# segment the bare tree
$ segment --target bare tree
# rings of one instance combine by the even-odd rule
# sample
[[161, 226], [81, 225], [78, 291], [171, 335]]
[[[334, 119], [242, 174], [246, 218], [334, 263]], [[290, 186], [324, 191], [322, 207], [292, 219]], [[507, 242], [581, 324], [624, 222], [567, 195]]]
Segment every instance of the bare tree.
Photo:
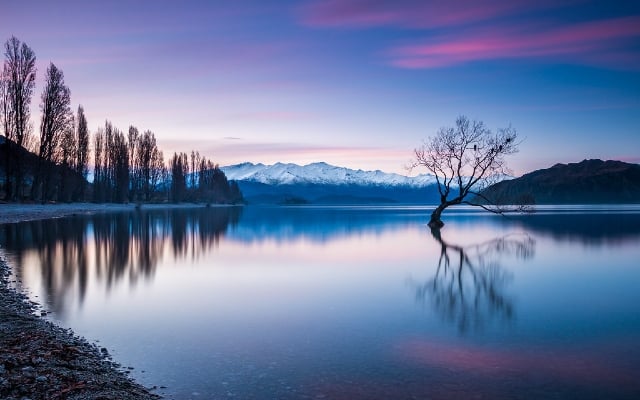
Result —
[[504, 157], [517, 152], [518, 143], [516, 131], [511, 127], [498, 129], [496, 133], [492, 132], [480, 121], [470, 121], [466, 116], [459, 116], [454, 127], [441, 128], [436, 135], [426, 140], [421, 147], [414, 149], [415, 158], [411, 167], [425, 166], [428, 171], [435, 175], [440, 198], [440, 203], [432, 213], [428, 226], [434, 228], [441, 228], [444, 224], [441, 220], [441, 213], [447, 208], [454, 205], [463, 204], [478, 206], [493, 212], [503, 212], [507, 209], [492, 206], [471, 200], [483, 196], [479, 193], [489, 185], [496, 182], [499, 178], [509, 173]]
[[197, 169], [200, 163], [201, 157], [199, 153], [199, 152], [192, 150], [191, 153], [190, 160], [191, 158], [190, 177], [190, 187], [195, 190], [197, 181], [198, 181], [197, 176]]
[[70, 106], [70, 91], [64, 82], [64, 73], [51, 62], [46, 73], [46, 82], [44, 90], [42, 94], [40, 107], [42, 114], [40, 133], [39, 156], [40, 160], [38, 170], [33, 189], [32, 190], [34, 199], [38, 197], [39, 186], [43, 185], [41, 195], [43, 201], [47, 199], [49, 195], [49, 188], [51, 177], [50, 169], [51, 163], [55, 161], [55, 154], [59, 145], [63, 134], [68, 128], [73, 116]]
[[11, 106], [11, 101], [9, 83], [9, 75], [6, 63], [0, 71], [0, 122], [4, 136], [8, 138], [14, 132], [13, 125], [14, 123], [13, 110]]
[[152, 188], [152, 171], [157, 165], [158, 150], [155, 137], [153, 133], [147, 129], [139, 139], [139, 143], [137, 147], [137, 154], [136, 158], [139, 171], [139, 176], [140, 184], [145, 201], [149, 201], [151, 196]]
[[[14, 121], [10, 99], [9, 80], [6, 65], [0, 70], [0, 127], [5, 138], [6, 139], [12, 134]], [[11, 180], [13, 176], [13, 163], [11, 158], [12, 154], [11, 147], [11, 143], [7, 140], [0, 142], [0, 148], [3, 152], [5, 162], [4, 169], [4, 179], [5, 197], [10, 197]]]
[[76, 138], [77, 148], [75, 166], [76, 171], [83, 179], [78, 190], [78, 197], [81, 201], [84, 200], [85, 194], [86, 180], [88, 173], [89, 151], [89, 133], [88, 126], [83, 107], [80, 105], [77, 111], [77, 121]]
[[[1, 87], [3, 126], [6, 138], [14, 142], [20, 147], [28, 144], [31, 131], [30, 118], [30, 104], [35, 86], [36, 66], [36, 59], [34, 51], [24, 43], [20, 42], [16, 37], [11, 37], [5, 44], [5, 62], [3, 66]], [[8, 198], [12, 200], [22, 197], [22, 191], [24, 176], [24, 168], [21, 151], [17, 151], [15, 160], [7, 161], [13, 167], [8, 171], [7, 178], [14, 178], [13, 182], [7, 181], [6, 189]]]
[[178, 203], [184, 201], [187, 193], [187, 186], [186, 184], [189, 167], [188, 154], [180, 152], [182, 153], [175, 153], [170, 161], [171, 177], [171, 199], [174, 203]]
[[75, 132], [75, 125], [73, 115], [71, 115], [70, 119], [62, 135], [58, 153], [54, 159], [61, 164], [59, 171], [60, 175], [59, 180], [60, 188], [58, 198], [60, 200], [68, 202], [72, 200], [74, 190], [78, 183], [78, 176], [75, 163], [77, 158], [78, 147]]
[[57, 162], [71, 170], [75, 170], [75, 166], [77, 155], [77, 143], [75, 133], [75, 121], [73, 115], [71, 115], [67, 124], [61, 136], [57, 152], [54, 153], [52, 160]]
[[140, 175], [140, 167], [137, 161], [137, 148], [140, 144], [140, 137], [138, 129], [134, 126], [130, 126], [128, 132], [128, 151], [130, 175], [130, 184], [129, 197], [133, 202], [138, 197], [142, 185]]
[[103, 161], [105, 158], [105, 135], [103, 129], [99, 128], [94, 137], [94, 168], [93, 191], [93, 198], [94, 202], [101, 202], [105, 201], [105, 172], [103, 168]]
[[128, 201], [129, 187], [129, 150], [126, 137], [120, 130], [112, 126], [110, 122], [105, 123], [106, 143], [106, 155], [108, 159], [107, 175], [110, 180], [108, 188], [109, 192], [108, 198], [113, 202], [123, 203]]
[[[150, 184], [151, 192], [157, 192], [161, 184], [165, 190], [168, 186], [168, 172], [164, 162], [163, 152], [156, 147], [155, 151], [153, 152], [152, 157], [150, 175]], [[150, 197], [147, 201], [151, 200]]]

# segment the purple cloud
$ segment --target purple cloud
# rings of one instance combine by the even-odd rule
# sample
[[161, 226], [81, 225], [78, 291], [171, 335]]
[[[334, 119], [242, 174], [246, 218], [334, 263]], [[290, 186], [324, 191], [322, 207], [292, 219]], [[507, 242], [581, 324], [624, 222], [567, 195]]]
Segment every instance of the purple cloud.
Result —
[[439, 68], [482, 60], [509, 59], [552, 59], [556, 61], [625, 69], [640, 69], [640, 55], [636, 50], [640, 33], [640, 16], [636, 15], [570, 23], [550, 16], [549, 9], [562, 9], [563, 13], [575, 10], [575, 15], [580, 15], [581, 0], [562, 2], [547, 0], [533, 2], [525, 0], [462, 0], [453, 2], [442, 0], [427, 1], [411, 0], [386, 1], [374, 0], [332, 0], [328, 1], [312, 1], [299, 9], [299, 18], [302, 24], [314, 27], [345, 28], [373, 28], [378, 27], [412, 29], [419, 33], [423, 30], [425, 39], [393, 47], [384, 52], [392, 66], [414, 69]]
[[499, 26], [468, 30], [462, 33], [426, 40], [421, 43], [396, 47], [388, 52], [391, 65], [403, 68], [437, 68], [481, 60], [516, 58], [538, 58], [553, 57], [564, 61], [621, 68], [640, 68], [640, 56], [627, 47], [620, 44], [640, 37], [640, 16], [620, 18], [588, 22], [538, 31], [535, 26]]

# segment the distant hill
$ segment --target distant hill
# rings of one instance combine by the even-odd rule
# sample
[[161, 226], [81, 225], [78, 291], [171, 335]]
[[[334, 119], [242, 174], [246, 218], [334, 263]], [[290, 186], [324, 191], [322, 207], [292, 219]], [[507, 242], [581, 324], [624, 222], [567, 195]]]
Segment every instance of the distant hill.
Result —
[[[22, 198], [25, 199], [29, 198], [29, 194], [40, 160], [38, 156], [3, 136], [0, 136], [0, 200], [5, 197], [4, 186], [6, 177], [7, 159], [7, 154], [13, 162], [18, 159], [22, 160], [24, 179], [24, 185], [21, 189]], [[63, 175], [67, 185], [66, 189], [60, 191], [59, 201], [70, 201], [73, 192], [82, 184], [87, 184], [84, 177], [70, 168], [50, 162], [42, 161], [44, 163], [42, 168], [52, 174], [52, 187], [61, 185], [60, 180]]]
[[577, 163], [563, 164], [557, 164], [547, 169], [537, 170], [515, 179], [499, 182], [484, 190], [482, 194], [493, 201], [503, 204], [517, 203], [519, 199], [529, 198], [537, 204], [591, 204], [640, 203], [640, 165], [616, 161], [604, 161], [597, 159], [591, 159]]
[[38, 156], [35, 154], [18, 145], [14, 142], [1, 135], [0, 136], [0, 170], [3, 175], [6, 161], [5, 157], [9, 151], [13, 159], [20, 157], [24, 162], [26, 171], [28, 174], [32, 174], [38, 161]]

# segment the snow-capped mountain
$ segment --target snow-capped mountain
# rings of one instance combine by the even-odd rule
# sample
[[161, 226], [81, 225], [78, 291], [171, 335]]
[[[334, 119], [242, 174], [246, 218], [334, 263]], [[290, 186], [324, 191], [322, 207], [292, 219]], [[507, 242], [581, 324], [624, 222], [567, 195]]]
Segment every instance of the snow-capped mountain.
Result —
[[386, 173], [379, 170], [373, 171], [356, 170], [332, 165], [322, 162], [318, 162], [302, 166], [290, 163], [277, 163], [273, 165], [255, 164], [246, 162], [221, 168], [229, 180], [261, 183], [269, 185], [285, 185], [302, 184], [375, 186], [420, 188], [435, 184], [435, 176], [427, 174], [410, 177], [392, 173]]
[[426, 174], [410, 177], [392, 173], [386, 173], [379, 170], [373, 171], [356, 170], [331, 165], [324, 162], [320, 162], [304, 165], [278, 163], [270, 165], [247, 163], [221, 167], [229, 180], [236, 180], [247, 201], [253, 204], [362, 204], [379, 203], [428, 204], [437, 204], [440, 200], [435, 175]]

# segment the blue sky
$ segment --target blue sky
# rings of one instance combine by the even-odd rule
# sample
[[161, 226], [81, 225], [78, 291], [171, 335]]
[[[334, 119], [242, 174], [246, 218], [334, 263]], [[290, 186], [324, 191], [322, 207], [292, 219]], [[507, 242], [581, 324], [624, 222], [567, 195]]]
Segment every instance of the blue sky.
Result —
[[64, 71], [74, 106], [83, 104], [93, 132], [108, 119], [125, 131], [129, 125], [153, 131], [165, 153], [195, 149], [223, 165], [245, 161], [272, 163], [325, 161], [348, 167], [404, 173], [414, 147], [440, 127], [452, 125], [459, 114], [482, 120], [493, 129], [511, 124], [524, 140], [519, 151], [509, 162], [516, 175], [559, 162], [575, 162], [587, 158], [619, 159], [640, 163], [640, 3], [634, 1], [468, 0], [450, 1], [380, 0], [272, 1], [134, 1], [4, 1], [0, 7], [0, 41], [14, 35], [33, 48], [38, 59], [38, 79], [33, 104], [33, 127], [39, 124], [38, 105], [46, 68], [50, 60]]

